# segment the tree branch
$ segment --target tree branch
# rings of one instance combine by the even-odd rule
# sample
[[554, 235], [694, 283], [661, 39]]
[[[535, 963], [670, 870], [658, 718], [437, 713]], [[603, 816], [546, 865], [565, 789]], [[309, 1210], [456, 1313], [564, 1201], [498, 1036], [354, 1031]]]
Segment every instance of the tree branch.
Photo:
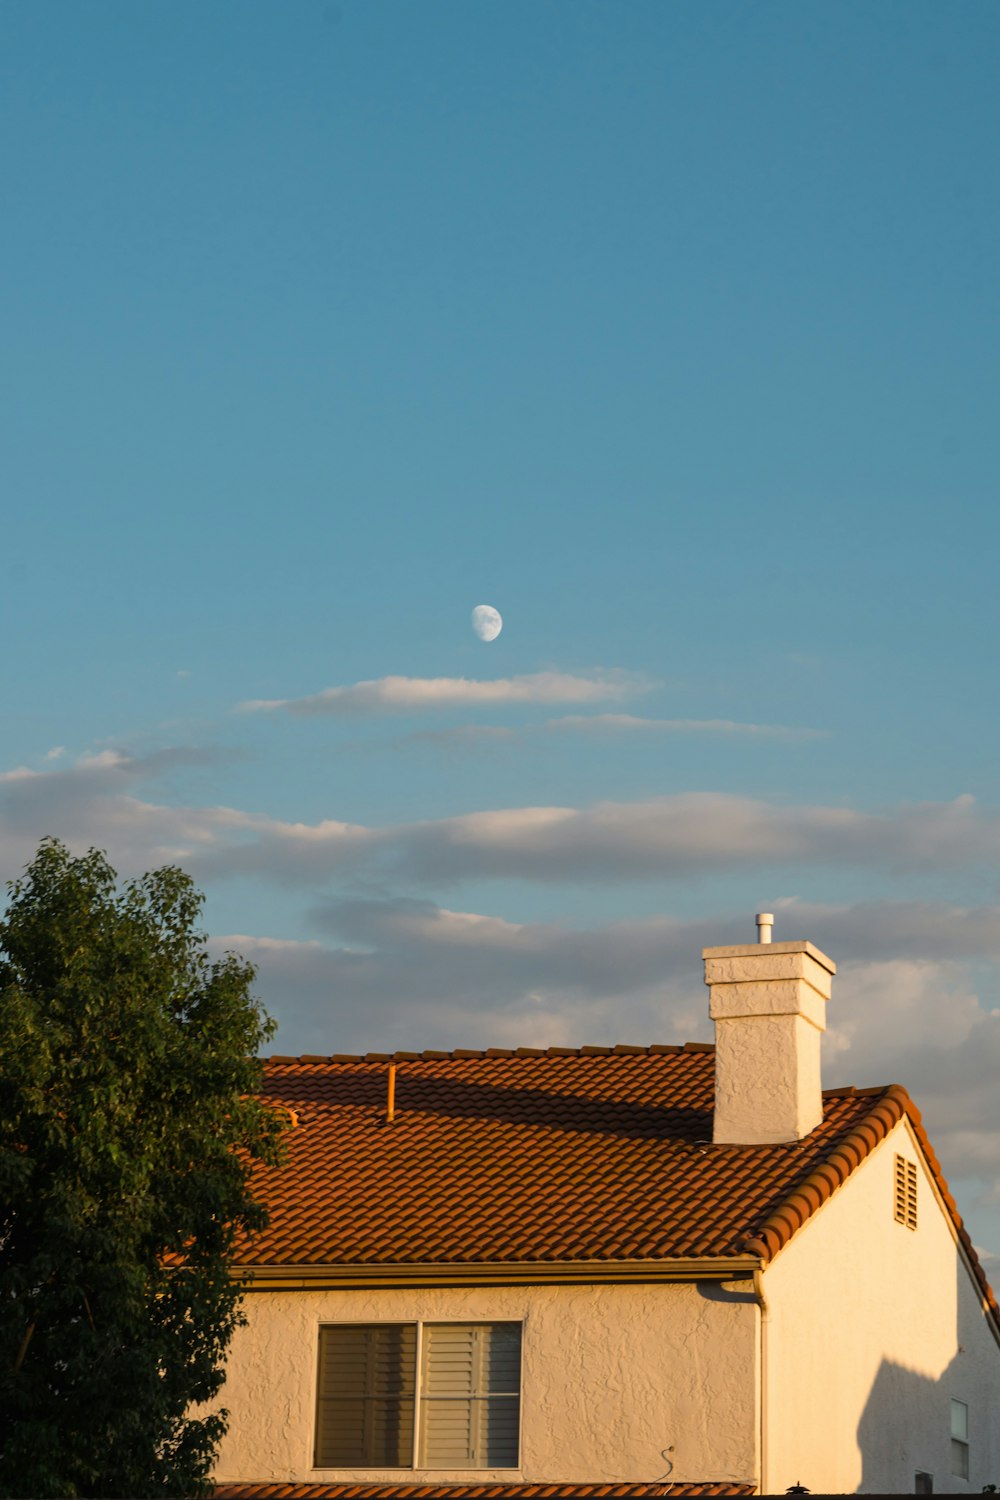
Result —
[[33, 1320], [27, 1327], [19, 1349], [18, 1354], [13, 1367], [14, 1373], [18, 1372], [22, 1364], [36, 1326]]

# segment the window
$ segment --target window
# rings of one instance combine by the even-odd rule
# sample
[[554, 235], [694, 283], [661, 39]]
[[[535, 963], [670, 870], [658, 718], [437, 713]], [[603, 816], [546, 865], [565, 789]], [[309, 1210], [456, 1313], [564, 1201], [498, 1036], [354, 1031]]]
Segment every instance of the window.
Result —
[[518, 1455], [520, 1367], [520, 1324], [428, 1324], [423, 1327], [420, 1409], [420, 1467], [493, 1468], [517, 1467]]
[[358, 1324], [321, 1328], [316, 1457], [317, 1466], [346, 1467], [407, 1467], [411, 1466], [414, 1428], [416, 1325]]
[[897, 1222], [912, 1230], [917, 1229], [917, 1165], [897, 1154], [895, 1160], [894, 1216]]
[[320, 1329], [318, 1399], [315, 1463], [317, 1467], [356, 1468], [517, 1468], [519, 1452], [521, 1324], [501, 1323], [352, 1324], [327, 1326]]
[[915, 1472], [914, 1493], [934, 1493], [933, 1480], [933, 1474], [927, 1471], [918, 1470]]
[[951, 1471], [954, 1476], [965, 1479], [969, 1478], [969, 1441], [968, 1404], [952, 1398], [951, 1403]]

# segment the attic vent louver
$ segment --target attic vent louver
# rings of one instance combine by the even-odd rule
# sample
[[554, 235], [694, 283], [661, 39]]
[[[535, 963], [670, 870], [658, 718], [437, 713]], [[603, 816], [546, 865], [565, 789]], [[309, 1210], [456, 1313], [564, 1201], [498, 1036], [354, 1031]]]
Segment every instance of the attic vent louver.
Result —
[[895, 1160], [894, 1217], [897, 1222], [912, 1230], [917, 1229], [917, 1165], [897, 1154]]

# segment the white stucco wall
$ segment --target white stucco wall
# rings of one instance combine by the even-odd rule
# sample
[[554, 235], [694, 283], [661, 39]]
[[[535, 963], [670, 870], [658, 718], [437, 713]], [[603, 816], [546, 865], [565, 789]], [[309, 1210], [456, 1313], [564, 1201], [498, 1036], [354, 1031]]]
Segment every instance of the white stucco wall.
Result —
[[254, 1292], [245, 1301], [249, 1327], [238, 1331], [230, 1351], [221, 1402], [231, 1410], [230, 1431], [220, 1451], [216, 1480], [467, 1480], [469, 1471], [314, 1469], [313, 1452], [319, 1326], [330, 1321], [517, 1320], [522, 1322], [521, 1469], [476, 1472], [476, 1479], [655, 1481], [670, 1472], [671, 1481], [711, 1479], [755, 1480], [758, 1424], [755, 1406], [758, 1313], [748, 1284], [681, 1284]]
[[[1000, 1352], [980, 1308], [978, 1289], [966, 1270], [908, 1124], [904, 1120], [803, 1228], [767, 1270], [763, 1282], [770, 1310], [766, 1336], [767, 1490], [778, 1495], [799, 1480], [815, 1493], [913, 1493], [916, 1469], [932, 1472], [936, 1491], [979, 1493], [985, 1483], [1000, 1483]], [[918, 1227], [914, 1232], [895, 1222], [893, 1211], [894, 1159], [897, 1153], [918, 1164]], [[970, 1476], [967, 1482], [951, 1475], [950, 1398], [969, 1404]]]

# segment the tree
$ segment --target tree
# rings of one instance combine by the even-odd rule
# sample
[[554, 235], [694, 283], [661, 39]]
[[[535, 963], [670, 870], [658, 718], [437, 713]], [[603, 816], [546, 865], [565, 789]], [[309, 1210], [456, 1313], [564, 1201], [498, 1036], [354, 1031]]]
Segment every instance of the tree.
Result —
[[250, 993], [254, 968], [233, 953], [211, 963], [196, 925], [202, 898], [181, 869], [161, 868], [123, 887], [101, 852], [74, 859], [59, 841], [47, 839], [17, 883], [0, 926], [0, 1494], [8, 1496], [134, 1496], [202, 1494], [228, 1414], [223, 1410], [188, 1413], [191, 1404], [211, 1402], [222, 1386], [224, 1355], [234, 1330], [246, 1321], [231, 1266], [237, 1239], [266, 1225], [266, 1211], [252, 1196], [252, 1163], [278, 1163], [285, 1117], [257, 1097], [261, 1070], [255, 1054], [275, 1029]]

